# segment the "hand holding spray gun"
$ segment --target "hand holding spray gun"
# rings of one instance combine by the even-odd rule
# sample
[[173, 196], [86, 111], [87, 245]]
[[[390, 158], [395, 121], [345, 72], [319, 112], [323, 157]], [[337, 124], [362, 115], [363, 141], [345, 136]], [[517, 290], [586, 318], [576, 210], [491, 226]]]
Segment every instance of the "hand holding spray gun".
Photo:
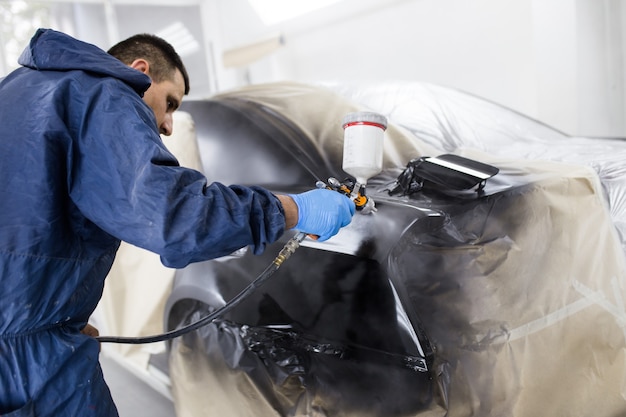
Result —
[[[354, 112], [346, 115], [342, 122], [344, 133], [343, 160], [343, 170], [356, 178], [356, 182], [348, 181], [342, 183], [331, 177], [326, 185], [320, 181], [316, 184], [318, 188], [332, 190], [347, 196], [361, 213], [366, 214], [376, 211], [374, 201], [365, 195], [365, 188], [368, 179], [382, 171], [383, 155], [383, 144], [384, 132], [387, 127], [387, 120], [385, 116], [372, 112]], [[354, 213], [354, 207], [350, 206], [350, 217], [341, 204], [338, 214], [337, 223], [333, 223], [335, 213], [332, 210], [333, 205], [341, 201], [329, 201], [338, 198], [331, 194], [319, 195], [320, 191], [314, 190], [300, 195], [291, 195], [299, 209], [299, 221], [295, 229], [319, 236], [320, 241], [326, 240], [338, 232], [340, 228], [350, 223], [351, 217]], [[331, 199], [328, 201], [319, 200], [319, 197]], [[321, 233], [314, 231], [321, 229]]]
[[[340, 228], [349, 224], [356, 209], [363, 214], [368, 214], [376, 211], [374, 201], [366, 196], [365, 191], [367, 180], [382, 171], [383, 155], [383, 144], [384, 132], [387, 127], [387, 120], [385, 116], [372, 112], [357, 112], [347, 114], [344, 118], [342, 124], [344, 131], [343, 164], [343, 170], [356, 178], [356, 182], [348, 181], [342, 183], [331, 177], [326, 184], [320, 181], [316, 184], [319, 190], [314, 190], [298, 195], [290, 195], [296, 203], [300, 214], [298, 223], [294, 228], [301, 231], [286, 245], [288, 258], [307, 234], [315, 240], [317, 235], [320, 241], [326, 240], [337, 233]], [[350, 216], [342, 205], [335, 224], [333, 223], [334, 213], [325, 209], [324, 201], [318, 200], [322, 189], [335, 191], [348, 197], [354, 204], [349, 204]], [[323, 198], [337, 199], [338, 195], [324, 194]], [[286, 258], [281, 257], [281, 264]], [[321, 230], [320, 234], [314, 230]]]

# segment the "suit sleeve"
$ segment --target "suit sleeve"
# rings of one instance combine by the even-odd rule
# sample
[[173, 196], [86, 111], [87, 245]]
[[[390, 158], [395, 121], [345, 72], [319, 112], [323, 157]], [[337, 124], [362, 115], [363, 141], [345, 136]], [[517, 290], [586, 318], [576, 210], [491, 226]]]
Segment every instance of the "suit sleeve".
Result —
[[68, 181], [70, 197], [85, 217], [116, 238], [159, 254], [164, 265], [179, 268], [191, 263], [226, 255], [245, 246], [250, 246], [256, 255], [261, 253], [266, 245], [276, 240], [284, 232], [285, 222], [281, 204], [273, 194], [263, 188], [209, 183], [201, 172], [179, 166], [177, 160], [164, 146], [158, 133], [153, 113], [138, 95], [124, 87], [120, 93], [120, 83], [113, 80], [101, 84], [91, 91], [83, 89], [80, 93], [81, 105], [73, 106], [72, 118], [73, 141], [68, 163], [70, 167]]

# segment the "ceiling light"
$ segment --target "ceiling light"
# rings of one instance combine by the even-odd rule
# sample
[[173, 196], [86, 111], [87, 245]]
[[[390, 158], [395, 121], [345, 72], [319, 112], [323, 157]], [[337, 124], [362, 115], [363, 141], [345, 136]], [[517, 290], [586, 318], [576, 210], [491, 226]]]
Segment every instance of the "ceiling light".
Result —
[[178, 20], [155, 34], [171, 44], [180, 56], [182, 57], [190, 55], [196, 52], [200, 49], [200, 45], [187, 28], [180, 22]]
[[300, 16], [310, 12], [327, 6], [336, 3], [341, 0], [317, 0], [313, 1], [297, 0], [248, 0], [251, 5], [266, 25], [270, 25]]

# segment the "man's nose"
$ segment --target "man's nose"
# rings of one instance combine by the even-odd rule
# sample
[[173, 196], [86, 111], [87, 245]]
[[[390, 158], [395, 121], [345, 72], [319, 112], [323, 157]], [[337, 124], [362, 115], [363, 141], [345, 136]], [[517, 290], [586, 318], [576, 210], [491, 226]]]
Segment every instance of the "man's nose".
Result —
[[172, 116], [171, 114], [167, 114], [163, 122], [160, 127], [160, 132], [162, 135], [169, 136], [172, 134], [173, 128], [173, 121]]

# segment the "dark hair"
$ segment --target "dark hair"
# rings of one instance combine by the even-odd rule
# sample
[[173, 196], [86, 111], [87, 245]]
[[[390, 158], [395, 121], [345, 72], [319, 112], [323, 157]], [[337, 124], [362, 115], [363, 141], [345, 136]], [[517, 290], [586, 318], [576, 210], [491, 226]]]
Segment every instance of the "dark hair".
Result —
[[183, 76], [185, 87], [185, 94], [189, 93], [189, 78], [185, 67], [180, 57], [172, 46], [165, 40], [157, 36], [149, 34], [138, 34], [116, 44], [108, 50], [108, 53], [129, 66], [133, 61], [140, 58], [144, 59], [150, 63], [150, 76], [156, 82], [160, 82], [173, 79], [174, 73], [177, 68]]

